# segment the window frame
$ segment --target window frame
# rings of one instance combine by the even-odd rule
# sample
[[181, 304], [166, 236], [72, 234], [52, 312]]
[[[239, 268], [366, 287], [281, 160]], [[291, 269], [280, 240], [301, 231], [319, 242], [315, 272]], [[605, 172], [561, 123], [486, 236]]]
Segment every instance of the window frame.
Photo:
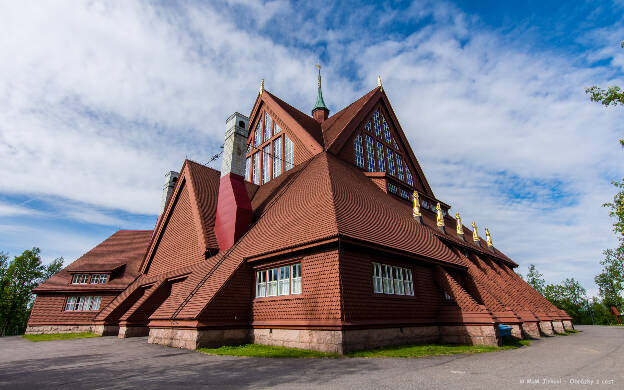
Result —
[[[290, 262], [272, 266], [268, 268], [264, 268], [256, 271], [254, 284], [255, 288], [255, 298], [265, 299], [266, 298], [276, 299], [302, 295], [303, 291], [303, 282], [301, 261]], [[272, 293], [274, 288], [275, 294]], [[264, 295], [260, 294], [264, 291]]]
[[373, 295], [380, 296], [386, 296], [393, 295], [397, 297], [405, 296], [406, 297], [414, 297], [413, 273], [411, 268], [375, 262], [371, 262], [372, 266]]

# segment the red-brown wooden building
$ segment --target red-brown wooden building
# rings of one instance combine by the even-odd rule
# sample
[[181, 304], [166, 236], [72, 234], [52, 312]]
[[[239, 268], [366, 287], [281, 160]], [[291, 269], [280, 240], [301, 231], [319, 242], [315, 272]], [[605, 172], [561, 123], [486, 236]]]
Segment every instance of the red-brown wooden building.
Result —
[[[188, 160], [184, 162], [153, 232], [120, 231], [39, 287], [27, 333], [72, 331], [80, 327], [121, 337], [149, 335], [149, 342], [187, 348], [251, 342], [338, 352], [395, 344], [430, 342], [496, 344], [500, 341], [499, 324], [511, 325], [514, 337], [533, 337], [572, 328], [571, 318], [534, 290], [513, 272], [516, 263], [449, 215], [450, 206], [435, 197], [381, 85], [331, 117], [322, 97], [319, 78], [319, 97], [310, 117], [262, 88], [249, 117], [236, 113], [227, 120], [221, 172]], [[103, 284], [86, 283], [81, 279], [99, 280], [101, 274], [108, 274]], [[414, 206], [413, 193], [419, 195]]]

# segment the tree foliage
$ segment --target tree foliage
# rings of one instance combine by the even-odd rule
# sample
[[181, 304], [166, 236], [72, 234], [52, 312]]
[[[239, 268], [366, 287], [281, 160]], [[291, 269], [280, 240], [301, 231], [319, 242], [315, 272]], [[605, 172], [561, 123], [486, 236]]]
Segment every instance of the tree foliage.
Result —
[[620, 87], [616, 86], [612, 86], [605, 90], [596, 86], [585, 88], [585, 92], [590, 95], [591, 101], [597, 102], [602, 104], [606, 106], [613, 105], [620, 105], [624, 104], [624, 91], [622, 91]]
[[21, 255], [15, 257], [10, 263], [6, 254], [0, 255], [0, 335], [19, 334], [25, 330], [33, 300], [32, 290], [37, 286], [62, 268], [63, 258], [56, 259], [46, 266], [41, 261], [39, 247], [24, 251]]
[[534, 264], [530, 264], [528, 273], [526, 277], [527, 283], [533, 287], [538, 292], [543, 295], [545, 294], [545, 281], [542, 274], [538, 271]]
[[620, 245], [617, 249], [609, 249], [604, 251], [605, 258], [601, 262], [603, 268], [601, 273], [595, 277], [595, 281], [599, 288], [599, 293], [605, 305], [609, 307], [614, 306], [621, 310], [624, 306], [624, 300], [622, 297], [622, 291], [624, 291], [624, 245]]

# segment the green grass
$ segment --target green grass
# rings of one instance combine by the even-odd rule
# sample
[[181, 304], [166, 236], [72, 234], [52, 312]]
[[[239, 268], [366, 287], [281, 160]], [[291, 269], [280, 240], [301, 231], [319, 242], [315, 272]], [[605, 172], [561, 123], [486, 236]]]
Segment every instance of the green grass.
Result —
[[87, 332], [83, 333], [72, 333], [50, 334], [29, 334], [21, 336], [26, 339], [34, 342], [59, 340], [76, 339], [85, 338], [100, 337], [99, 335], [92, 333]]
[[[502, 347], [479, 345], [474, 346], [462, 345], [440, 345], [436, 344], [424, 345], [412, 345], [389, 347], [363, 351], [359, 351], [346, 354], [344, 357], [365, 357], [369, 358], [380, 357], [391, 357], [410, 358], [427, 356], [472, 353], [492, 352], [511, 349], [515, 349], [520, 347], [530, 345], [530, 340], [515, 340], [511, 338], [504, 338]], [[206, 354], [253, 357], [274, 358], [338, 358], [343, 356], [337, 354], [325, 353], [310, 350], [253, 344], [248, 344], [237, 346], [225, 346], [217, 348], [199, 348], [198, 351]]]
[[341, 356], [336, 354], [324, 353], [316, 351], [292, 348], [254, 344], [244, 344], [246, 345], [234, 346], [224, 346], [217, 348], [199, 348], [197, 351], [208, 354], [237, 356], [256, 357], [271, 358], [335, 358]]
[[568, 334], [572, 334], [579, 333], [579, 331], [577, 330], [571, 329], [573, 330], [566, 330], [565, 333]]

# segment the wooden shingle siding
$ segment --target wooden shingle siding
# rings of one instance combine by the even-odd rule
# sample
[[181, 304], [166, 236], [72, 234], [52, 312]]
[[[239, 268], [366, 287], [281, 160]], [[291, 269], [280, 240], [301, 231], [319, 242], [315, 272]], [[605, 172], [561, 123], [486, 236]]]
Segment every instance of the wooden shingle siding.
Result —
[[[64, 311], [67, 295], [59, 293], [60, 294], [41, 294], [37, 295], [29, 320], [28, 325], [33, 326], [49, 324], [91, 324], [98, 313], [106, 307], [117, 295], [111, 295], [97, 294], [102, 297], [99, 311]], [[75, 295], [95, 295], [93, 294], [85, 293], [83, 294], [72, 294]]]

